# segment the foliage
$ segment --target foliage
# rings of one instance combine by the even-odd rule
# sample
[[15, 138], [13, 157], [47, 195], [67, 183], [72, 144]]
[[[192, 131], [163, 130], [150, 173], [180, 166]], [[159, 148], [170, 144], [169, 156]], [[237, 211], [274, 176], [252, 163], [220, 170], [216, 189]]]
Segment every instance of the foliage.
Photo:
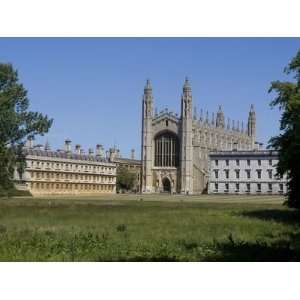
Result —
[[116, 228], [118, 232], [125, 232], [127, 230], [127, 226], [124, 224], [119, 224]]
[[0, 190], [0, 200], [1, 198], [14, 197], [20, 197], [29, 196], [31, 197], [32, 195], [29, 190], [19, 190], [14, 187], [4, 190]]
[[284, 82], [278, 81], [272, 82], [269, 92], [274, 91], [277, 93], [276, 98], [270, 103], [271, 107], [276, 107], [277, 105], [282, 112], [280, 123], [281, 133], [277, 136], [271, 138], [269, 142], [269, 146], [279, 151], [279, 162], [277, 166], [277, 171], [280, 176], [287, 175], [288, 183], [288, 199], [287, 204], [291, 207], [300, 208], [300, 184], [299, 186], [300, 178], [300, 50], [284, 71], [288, 74], [292, 72], [295, 73], [296, 82]]
[[117, 179], [116, 185], [117, 191], [124, 190], [128, 191], [133, 189], [136, 179], [136, 173], [132, 172], [131, 172], [125, 167], [120, 166], [117, 170]]
[[22, 198], [0, 201], [0, 261], [295, 261], [300, 260], [300, 236], [299, 211], [282, 206], [283, 198], [263, 196], [246, 197], [240, 196], [215, 197], [210, 195], [198, 197], [175, 197], [145, 195], [142, 203], [137, 195], [116, 195], [97, 198], [86, 197], [82, 198]]
[[13, 186], [12, 178], [14, 169], [17, 168], [18, 172], [22, 173], [24, 166], [24, 157], [22, 153], [22, 146], [23, 148], [25, 138], [29, 135], [43, 134], [47, 132], [52, 124], [52, 120], [49, 120], [48, 117], [36, 112], [28, 111], [29, 105], [29, 101], [27, 97], [27, 92], [21, 83], [19, 83], [17, 71], [14, 70], [11, 64], [0, 64], [0, 193], [5, 193], [5, 191], [12, 190]]

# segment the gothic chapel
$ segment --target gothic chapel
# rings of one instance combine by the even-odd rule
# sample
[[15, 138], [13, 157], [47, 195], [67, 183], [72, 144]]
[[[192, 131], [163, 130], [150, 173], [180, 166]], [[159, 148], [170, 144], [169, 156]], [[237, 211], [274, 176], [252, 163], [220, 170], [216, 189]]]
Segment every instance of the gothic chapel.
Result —
[[148, 79], [144, 91], [142, 106], [142, 140], [141, 157], [142, 163], [141, 186], [141, 191], [145, 193], [166, 192], [188, 194], [198, 194], [203, 192], [207, 188], [208, 164], [209, 159], [208, 155], [210, 151], [235, 150], [250, 150], [254, 149], [256, 130], [256, 120], [254, 108], [252, 104], [249, 114], [247, 130], [244, 130], [243, 124], [228, 121], [226, 126], [224, 115], [221, 106], [220, 106], [215, 118], [213, 113], [210, 120], [207, 112], [205, 119], [203, 116], [202, 109], [199, 119], [195, 111], [193, 115], [192, 96], [192, 92], [190, 84], [186, 77], [183, 89], [181, 100], [181, 116], [167, 110], [158, 113], [153, 111], [153, 102], [152, 87]]

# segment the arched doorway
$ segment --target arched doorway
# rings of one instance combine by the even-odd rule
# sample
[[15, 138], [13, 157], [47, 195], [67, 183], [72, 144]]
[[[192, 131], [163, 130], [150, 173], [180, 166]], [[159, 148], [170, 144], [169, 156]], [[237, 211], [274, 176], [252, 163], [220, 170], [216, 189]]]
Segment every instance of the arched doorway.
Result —
[[169, 179], [165, 177], [166, 178], [163, 178], [162, 182], [163, 188], [163, 192], [167, 192], [170, 193], [171, 191], [171, 183]]

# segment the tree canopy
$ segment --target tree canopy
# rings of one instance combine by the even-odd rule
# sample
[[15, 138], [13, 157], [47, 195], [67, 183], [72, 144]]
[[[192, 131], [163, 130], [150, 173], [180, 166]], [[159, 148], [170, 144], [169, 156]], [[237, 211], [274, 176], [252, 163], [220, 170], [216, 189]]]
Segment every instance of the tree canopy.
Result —
[[52, 124], [53, 120], [41, 114], [41, 113], [29, 111], [29, 100], [27, 97], [27, 91], [19, 81], [17, 72], [11, 64], [4, 64], [0, 63], [0, 191], [11, 189], [13, 186], [13, 172], [15, 168], [22, 169], [24, 166], [24, 158], [22, 152], [26, 137], [33, 135], [41, 134], [42, 135], [48, 131]]
[[280, 135], [271, 138], [269, 142], [269, 147], [279, 151], [279, 162], [277, 166], [277, 171], [280, 176], [287, 175], [288, 183], [287, 204], [291, 207], [300, 208], [300, 50], [297, 54], [283, 71], [287, 74], [293, 73], [294, 75], [295, 82], [284, 81], [286, 82], [278, 81], [272, 82], [269, 92], [276, 91], [276, 96], [270, 104], [272, 108], [274, 107], [278, 107], [282, 113], [280, 121]]
[[117, 191], [124, 190], [129, 191], [127, 190], [131, 190], [134, 188], [134, 184], [136, 180], [136, 175], [134, 172], [130, 172], [127, 168], [120, 166], [119, 166], [117, 170], [117, 181], [116, 186], [117, 184]]

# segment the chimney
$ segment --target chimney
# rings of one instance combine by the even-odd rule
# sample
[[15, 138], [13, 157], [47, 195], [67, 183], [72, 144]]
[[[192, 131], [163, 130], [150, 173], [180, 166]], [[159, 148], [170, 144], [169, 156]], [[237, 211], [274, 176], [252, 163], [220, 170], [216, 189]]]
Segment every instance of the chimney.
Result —
[[27, 139], [26, 146], [31, 149], [34, 148], [34, 136], [33, 135], [29, 135]]
[[70, 139], [66, 139], [65, 142], [65, 151], [67, 152], [71, 152], [71, 140]]
[[115, 160], [116, 157], [117, 159], [117, 150], [114, 148], [110, 148], [109, 151], [109, 160], [112, 162], [116, 161]]
[[97, 144], [96, 147], [96, 156], [99, 156], [97, 157], [103, 158], [104, 156], [104, 150], [102, 145], [101, 144]]
[[34, 149], [40, 150], [44, 150], [44, 146], [42, 144], [38, 144], [34, 146]]
[[88, 151], [89, 155], [92, 156], [93, 156], [94, 153], [92, 148], [89, 148]]
[[233, 144], [233, 151], [237, 151], [238, 149], [238, 144], [239, 143], [235, 142]]
[[75, 147], [75, 153], [79, 155], [81, 154], [81, 145], [77, 144]]
[[135, 149], [131, 149], [131, 159], [134, 160], [135, 158]]

